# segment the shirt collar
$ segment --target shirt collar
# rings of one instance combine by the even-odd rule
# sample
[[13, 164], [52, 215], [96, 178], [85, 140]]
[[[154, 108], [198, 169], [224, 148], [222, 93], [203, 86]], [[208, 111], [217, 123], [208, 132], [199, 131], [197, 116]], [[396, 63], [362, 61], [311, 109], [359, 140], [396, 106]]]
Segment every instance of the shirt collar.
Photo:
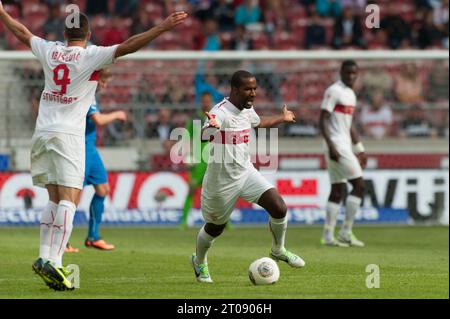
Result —
[[226, 101], [225, 107], [232, 113], [236, 115], [239, 115], [241, 112], [242, 111], [238, 109], [234, 104], [229, 101], [229, 98], [225, 98], [224, 100]]

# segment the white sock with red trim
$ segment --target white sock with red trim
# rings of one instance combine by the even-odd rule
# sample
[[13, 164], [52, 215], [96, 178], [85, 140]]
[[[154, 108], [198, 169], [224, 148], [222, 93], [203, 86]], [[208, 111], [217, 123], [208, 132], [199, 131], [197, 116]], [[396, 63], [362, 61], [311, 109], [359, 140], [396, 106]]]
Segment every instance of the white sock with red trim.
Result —
[[287, 226], [287, 217], [281, 218], [282, 219], [277, 219], [273, 218], [270, 216], [269, 222], [269, 226], [272, 236], [272, 252], [276, 254], [278, 254], [283, 250], [285, 243], [285, 237]]
[[49, 202], [42, 213], [40, 219], [40, 246], [39, 257], [45, 260], [49, 258], [50, 253], [51, 239], [52, 227], [57, 210], [58, 206], [55, 202], [49, 201]]
[[62, 268], [62, 257], [66, 246], [71, 234], [73, 226], [73, 221], [76, 208], [75, 204], [71, 202], [62, 199], [59, 203], [55, 219], [53, 223], [52, 232], [52, 237], [50, 251], [50, 255], [49, 259], [55, 264], [55, 267]]

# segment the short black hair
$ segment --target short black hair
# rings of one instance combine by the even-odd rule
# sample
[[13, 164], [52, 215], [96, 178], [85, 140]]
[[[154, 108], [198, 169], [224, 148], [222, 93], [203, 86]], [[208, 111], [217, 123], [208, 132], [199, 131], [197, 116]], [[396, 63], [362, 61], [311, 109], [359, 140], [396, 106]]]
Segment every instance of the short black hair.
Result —
[[242, 84], [242, 79], [249, 78], [254, 78], [255, 76], [251, 73], [247, 71], [243, 70], [238, 70], [240, 71], [236, 71], [233, 75], [230, 82], [232, 88], [233, 87], [239, 88]]
[[87, 35], [90, 31], [90, 26], [88, 17], [83, 13], [79, 12], [79, 27], [68, 27], [67, 23], [66, 21], [65, 31], [67, 38], [68, 41], [86, 40]]
[[342, 70], [346, 67], [354, 67], [352, 66], [358, 67], [357, 63], [353, 60], [346, 60], [342, 62], [341, 66], [341, 70]]

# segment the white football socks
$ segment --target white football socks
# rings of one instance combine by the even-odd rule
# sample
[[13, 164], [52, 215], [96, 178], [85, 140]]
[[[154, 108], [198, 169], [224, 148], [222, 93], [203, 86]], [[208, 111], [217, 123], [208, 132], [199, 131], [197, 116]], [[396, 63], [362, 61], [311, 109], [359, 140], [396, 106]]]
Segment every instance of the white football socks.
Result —
[[39, 257], [45, 260], [49, 259], [51, 242], [52, 227], [57, 211], [58, 205], [50, 200], [47, 205], [43, 211], [40, 218], [40, 246]]
[[362, 201], [362, 199], [358, 197], [351, 195], [350, 194], [347, 198], [346, 203], [346, 209], [345, 218], [341, 232], [343, 234], [349, 234], [352, 230], [352, 229], [354, 218], [357, 213]]
[[69, 201], [61, 200], [59, 203], [56, 215], [53, 224], [52, 239], [49, 258], [55, 265], [58, 268], [62, 267], [62, 257], [64, 253], [64, 250], [72, 232], [74, 215], [76, 210], [75, 204]]
[[329, 242], [333, 240], [334, 238], [334, 232], [338, 215], [340, 210], [340, 205], [336, 203], [328, 201], [326, 207], [326, 217], [324, 227], [323, 236], [324, 240]]
[[207, 254], [209, 249], [212, 245], [214, 241], [215, 238], [208, 234], [205, 230], [205, 224], [200, 230], [197, 237], [196, 248], [196, 261], [194, 261], [198, 264], [202, 264], [207, 263]]
[[287, 226], [287, 217], [276, 219], [270, 216], [269, 221], [269, 226], [272, 236], [272, 252], [276, 254], [280, 253], [284, 248], [285, 242], [285, 237]]

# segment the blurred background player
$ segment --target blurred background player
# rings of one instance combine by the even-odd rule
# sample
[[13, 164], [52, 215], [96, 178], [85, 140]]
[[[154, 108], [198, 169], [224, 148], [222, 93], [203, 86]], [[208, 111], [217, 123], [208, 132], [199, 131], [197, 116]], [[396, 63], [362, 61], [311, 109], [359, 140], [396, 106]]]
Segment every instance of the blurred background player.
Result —
[[[188, 227], [187, 221], [192, 205], [194, 196], [197, 189], [201, 186], [207, 167], [207, 158], [204, 158], [203, 154], [206, 154], [205, 149], [208, 145], [208, 141], [201, 141], [201, 154], [197, 154], [191, 146], [192, 161], [193, 161], [192, 167], [190, 168], [188, 184], [189, 184], [189, 191], [184, 203], [181, 221], [180, 224], [180, 228], [184, 229]], [[201, 127], [195, 126], [193, 120], [202, 121], [199, 123], [204, 123], [207, 119], [205, 112], [209, 112], [213, 105], [213, 101], [211, 93], [205, 91], [201, 96], [201, 109], [197, 111], [194, 117], [187, 123], [187, 130], [189, 134], [190, 144], [192, 147], [192, 141], [196, 136], [200, 136], [201, 132]], [[200, 158], [197, 156], [200, 155]]]
[[[104, 209], [105, 198], [109, 193], [110, 188], [108, 183], [107, 172], [96, 146], [96, 126], [103, 126], [118, 120], [123, 121], [127, 121], [127, 114], [121, 110], [105, 114], [101, 113], [99, 104], [97, 98], [95, 102], [89, 109], [86, 120], [86, 132], [85, 137], [86, 153], [84, 186], [93, 185], [95, 192], [90, 205], [89, 212], [89, 221], [88, 236], [85, 242], [85, 246], [95, 248], [102, 250], [113, 250], [115, 247], [101, 239], [99, 233], [99, 229]], [[111, 78], [112, 74], [110, 68], [105, 68], [100, 71], [98, 81], [98, 85], [100, 90], [107, 88], [108, 82]], [[80, 250], [72, 246], [68, 243], [66, 248], [66, 252], [77, 252]]]
[[94, 98], [97, 84], [94, 80], [95, 72], [112, 63], [119, 57], [132, 53], [146, 46], [161, 34], [172, 29], [183, 21], [188, 15], [182, 11], [171, 15], [159, 25], [143, 33], [134, 36], [120, 44], [108, 47], [87, 46], [91, 34], [89, 21], [86, 15], [79, 13], [74, 14], [71, 26], [66, 23], [64, 36], [68, 44], [46, 41], [34, 35], [23, 25], [8, 14], [0, 1], [0, 20], [17, 39], [32, 50], [44, 69], [45, 85], [39, 105], [39, 111], [31, 148], [31, 175], [35, 186], [46, 188], [50, 200], [40, 217], [40, 245], [39, 258], [33, 263], [32, 268], [43, 280], [46, 285], [55, 290], [73, 290], [72, 284], [66, 277], [69, 273], [62, 267], [62, 257], [73, 228], [73, 220], [83, 186], [85, 162], [85, 134], [86, 115]]
[[202, 129], [202, 140], [211, 140], [210, 145], [213, 151], [210, 155], [202, 188], [201, 207], [205, 223], [198, 233], [196, 245], [196, 250], [191, 259], [197, 281], [211, 283], [212, 279], [209, 273], [207, 261], [207, 253], [216, 238], [221, 235], [233, 211], [236, 201], [240, 197], [251, 203], [256, 203], [265, 209], [270, 215], [269, 225], [272, 236], [272, 248], [270, 254], [273, 259], [285, 261], [292, 267], [302, 267], [306, 264], [300, 257], [287, 250], [284, 246], [287, 223], [287, 206], [275, 187], [267, 181], [253, 165], [250, 159], [249, 141], [251, 128], [266, 128], [287, 122], [295, 122], [295, 115], [284, 106], [281, 114], [267, 117], [259, 117], [253, 107], [257, 86], [255, 76], [246, 71], [238, 71], [232, 75], [230, 97], [225, 99], [214, 107], [207, 115], [209, 119]]
[[[329, 87], [325, 92], [324, 99], [322, 103], [320, 117], [320, 129], [328, 149], [326, 153], [326, 159], [331, 185], [331, 191], [326, 208], [326, 218], [321, 243], [330, 246], [348, 247], [349, 245], [363, 247], [364, 243], [356, 238], [352, 231], [354, 218], [361, 204], [364, 193], [364, 182], [361, 170], [365, 168], [367, 160], [363, 146], [355, 129], [352, 125], [353, 114], [355, 110], [357, 100], [353, 88], [358, 75], [358, 65], [352, 60], [347, 60], [342, 63], [340, 71], [340, 80]], [[338, 214], [347, 189], [347, 181], [351, 184], [353, 188], [350, 194], [346, 199], [345, 221], [336, 240], [334, 236], [334, 231]]]

